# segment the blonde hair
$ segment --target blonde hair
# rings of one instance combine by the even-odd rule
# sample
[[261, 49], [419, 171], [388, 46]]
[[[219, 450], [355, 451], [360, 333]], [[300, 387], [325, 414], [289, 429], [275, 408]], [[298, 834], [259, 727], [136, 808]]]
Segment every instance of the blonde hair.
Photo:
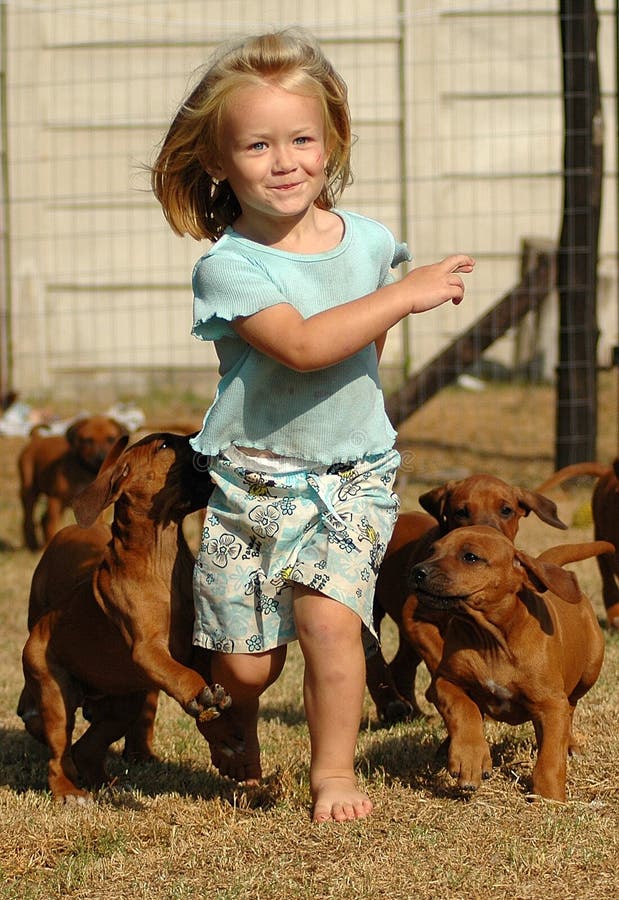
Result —
[[352, 179], [350, 167], [351, 131], [346, 84], [326, 58], [313, 36], [302, 29], [289, 28], [281, 31], [249, 37], [237, 44], [224, 46], [211, 62], [203, 76], [179, 109], [165, 137], [151, 170], [151, 186], [172, 229], [179, 235], [188, 234], [198, 240], [206, 238], [216, 241], [241, 213], [237, 199], [227, 181], [218, 182], [207, 172], [219, 164], [223, 118], [232, 94], [242, 87], [270, 82], [294, 93], [307, 95], [318, 99], [322, 107], [325, 131], [325, 143], [328, 157], [325, 169], [325, 185], [315, 203], [321, 209], [331, 209]]

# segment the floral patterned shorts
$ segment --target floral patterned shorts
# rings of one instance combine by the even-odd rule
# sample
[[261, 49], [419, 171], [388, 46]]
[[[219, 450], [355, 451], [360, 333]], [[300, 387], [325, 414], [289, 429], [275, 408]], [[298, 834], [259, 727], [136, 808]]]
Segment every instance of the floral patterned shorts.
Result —
[[302, 584], [340, 602], [358, 614], [364, 626], [364, 639], [368, 652], [377, 640], [372, 619], [373, 594], [377, 574], [397, 517], [399, 501], [392, 488], [400, 459], [396, 450], [348, 463], [295, 469], [290, 460], [249, 456], [232, 447], [212, 461], [211, 475], [216, 486], [208, 504], [194, 575], [195, 622], [193, 643], [203, 647], [224, 652], [248, 653], [269, 650], [296, 639], [293, 611], [293, 585]]

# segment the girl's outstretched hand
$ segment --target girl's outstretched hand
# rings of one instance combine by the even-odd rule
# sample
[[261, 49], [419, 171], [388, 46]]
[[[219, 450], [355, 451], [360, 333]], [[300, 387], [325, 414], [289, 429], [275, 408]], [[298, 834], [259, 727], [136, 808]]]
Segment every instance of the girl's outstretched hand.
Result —
[[464, 282], [458, 273], [469, 273], [473, 271], [475, 264], [475, 259], [465, 254], [454, 254], [437, 263], [419, 267], [412, 270], [403, 280], [410, 292], [411, 304], [411, 314], [432, 309], [450, 300], [457, 305], [462, 301], [465, 290]]

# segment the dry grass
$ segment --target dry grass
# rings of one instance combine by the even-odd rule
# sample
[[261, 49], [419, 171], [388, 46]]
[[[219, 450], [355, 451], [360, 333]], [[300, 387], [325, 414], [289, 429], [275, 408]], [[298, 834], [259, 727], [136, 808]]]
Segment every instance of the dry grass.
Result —
[[[46, 754], [25, 732], [14, 711], [21, 684], [20, 653], [25, 637], [27, 593], [35, 558], [20, 547], [15, 458], [22, 441], [3, 438], [0, 444], [0, 568], [0, 898], [27, 900], [58, 898], [157, 900], [180, 898], [387, 898], [615, 898], [619, 893], [618, 857], [619, 777], [617, 766], [617, 686], [619, 679], [619, 637], [607, 634], [607, 655], [600, 680], [577, 708], [576, 728], [587, 735], [584, 756], [569, 761], [568, 803], [530, 802], [525, 798], [535, 750], [530, 726], [487, 725], [496, 771], [473, 797], [460, 797], [435, 757], [445, 732], [437, 718], [380, 729], [368, 700], [358, 742], [358, 770], [377, 806], [372, 818], [348, 825], [310, 825], [307, 775], [308, 743], [301, 698], [301, 663], [295, 646], [281, 680], [265, 695], [260, 726], [267, 783], [252, 796], [236, 791], [210, 768], [207, 748], [189, 719], [165, 697], [156, 730], [160, 762], [125, 769], [121, 756], [113, 755], [109, 768], [117, 781], [86, 807], [54, 805], [46, 791]], [[405, 508], [415, 507], [419, 489], [448, 477], [486, 470], [531, 488], [552, 471], [552, 393], [544, 388], [500, 388], [481, 396], [448, 390], [429, 404], [401, 431], [407, 480], [400, 485]], [[536, 551], [563, 540], [586, 540], [591, 532], [586, 524], [556, 533], [530, 517], [521, 527], [521, 546]], [[599, 459], [610, 460], [617, 451], [613, 386], [608, 379], [602, 399]], [[581, 487], [572, 493], [555, 495], [565, 522], [581, 519], [590, 491]], [[575, 568], [601, 616], [600, 586], [594, 562]], [[384, 642], [393, 645], [393, 631], [389, 629]], [[447, 439], [439, 437], [448, 421]]]

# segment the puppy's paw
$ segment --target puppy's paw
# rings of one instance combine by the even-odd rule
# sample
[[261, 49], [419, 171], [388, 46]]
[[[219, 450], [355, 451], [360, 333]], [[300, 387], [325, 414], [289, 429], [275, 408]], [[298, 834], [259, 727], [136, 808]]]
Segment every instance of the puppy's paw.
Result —
[[382, 724], [389, 726], [397, 723], [410, 721], [414, 718], [424, 716], [420, 709], [416, 708], [403, 697], [392, 699], [381, 708], [377, 710]]
[[80, 806], [89, 805], [94, 802], [92, 794], [87, 791], [74, 786], [61, 791], [55, 790], [52, 791], [54, 800], [57, 804], [61, 804], [73, 806]]
[[616, 632], [619, 631], [619, 603], [615, 603], [607, 608], [606, 612], [608, 623], [609, 630], [612, 632]]
[[467, 792], [476, 790], [480, 787], [481, 781], [490, 778], [492, 771], [492, 766], [489, 748], [486, 742], [481, 746], [456, 746], [451, 741], [448, 752], [447, 769], [451, 777], [456, 780], [460, 789]]
[[187, 705], [187, 711], [200, 721], [208, 721], [219, 716], [221, 712], [230, 707], [232, 700], [230, 696], [221, 685], [215, 684], [211, 686], [206, 685], [197, 697]]
[[576, 732], [572, 732], [570, 735], [568, 747], [568, 752], [570, 756], [577, 756], [583, 753], [587, 740], [587, 734]]
[[68, 805], [72, 805], [83, 806], [92, 804], [94, 802], [92, 795], [88, 794], [71, 794], [62, 798], [62, 802]]

